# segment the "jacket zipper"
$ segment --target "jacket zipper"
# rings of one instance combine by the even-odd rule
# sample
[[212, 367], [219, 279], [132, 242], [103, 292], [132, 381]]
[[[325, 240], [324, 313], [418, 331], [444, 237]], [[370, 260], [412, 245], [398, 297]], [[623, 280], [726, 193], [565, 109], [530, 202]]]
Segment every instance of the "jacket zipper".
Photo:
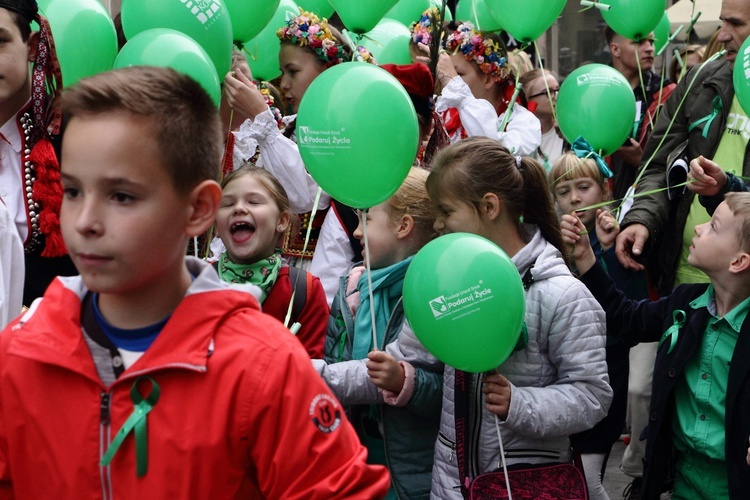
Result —
[[448, 438], [441, 432], [439, 430], [438, 436], [438, 440], [444, 445], [450, 448], [449, 460], [452, 464], [455, 454], [456, 448], [456, 444]]
[[472, 375], [471, 383], [473, 384], [473, 401], [470, 402], [470, 419], [471, 443], [468, 451], [469, 455], [469, 472], [472, 478], [476, 477], [480, 474], [479, 453], [481, 442], [481, 433], [483, 402], [483, 396], [481, 390], [481, 375]]
[[[103, 457], [110, 442], [111, 429], [110, 426], [110, 412], [111, 394], [103, 390], [100, 394], [100, 452], [99, 459]], [[112, 498], [111, 487], [110, 466], [99, 466], [103, 498], [106, 499]]]

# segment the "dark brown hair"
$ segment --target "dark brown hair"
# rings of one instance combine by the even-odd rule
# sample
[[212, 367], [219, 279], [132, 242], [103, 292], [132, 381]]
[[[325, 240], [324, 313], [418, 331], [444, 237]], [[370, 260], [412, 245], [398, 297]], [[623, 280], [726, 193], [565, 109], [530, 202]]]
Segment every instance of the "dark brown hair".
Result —
[[545, 170], [532, 158], [514, 156], [496, 140], [477, 136], [460, 141], [441, 150], [436, 156], [432, 164], [432, 171], [427, 182], [428, 191], [433, 201], [443, 198], [452, 197], [472, 205], [478, 210], [483, 196], [488, 193], [495, 193], [502, 201], [516, 225], [518, 233], [528, 242], [528, 235], [522, 223], [530, 223], [538, 226], [543, 237], [565, 255], [559, 223], [554, 207]]

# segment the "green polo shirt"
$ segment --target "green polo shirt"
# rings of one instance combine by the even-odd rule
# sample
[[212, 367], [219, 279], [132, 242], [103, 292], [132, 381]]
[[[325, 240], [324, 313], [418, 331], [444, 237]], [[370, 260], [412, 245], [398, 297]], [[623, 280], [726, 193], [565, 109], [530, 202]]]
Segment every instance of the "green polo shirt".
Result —
[[[698, 354], [688, 361], [683, 376], [678, 380], [675, 390], [675, 400], [676, 408], [673, 425], [675, 444], [678, 451], [690, 455], [695, 455], [723, 463], [725, 459], [725, 419], [726, 395], [730, 363], [742, 325], [750, 309], [750, 296], [723, 317], [717, 316], [713, 285], [709, 285], [705, 292], [690, 303], [690, 307], [695, 310], [705, 307], [710, 314]], [[717, 480], [726, 485], [727, 481], [725, 467], [707, 467], [704, 471], [705, 480], [698, 481], [715, 489]], [[705, 477], [716, 471], [723, 472], [723, 477]]]

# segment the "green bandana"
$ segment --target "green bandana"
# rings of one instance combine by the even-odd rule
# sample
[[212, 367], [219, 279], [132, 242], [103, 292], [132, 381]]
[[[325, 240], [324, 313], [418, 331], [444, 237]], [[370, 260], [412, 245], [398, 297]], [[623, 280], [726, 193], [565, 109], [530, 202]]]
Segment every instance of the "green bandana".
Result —
[[268, 258], [262, 259], [252, 264], [237, 264], [232, 262], [228, 257], [227, 252], [223, 252], [220, 257], [218, 265], [218, 272], [221, 279], [226, 282], [231, 283], [245, 284], [248, 283], [259, 286], [261, 290], [261, 295], [260, 302], [263, 303], [278, 277], [279, 272], [282, 263], [281, 250], [277, 248], [274, 254]]

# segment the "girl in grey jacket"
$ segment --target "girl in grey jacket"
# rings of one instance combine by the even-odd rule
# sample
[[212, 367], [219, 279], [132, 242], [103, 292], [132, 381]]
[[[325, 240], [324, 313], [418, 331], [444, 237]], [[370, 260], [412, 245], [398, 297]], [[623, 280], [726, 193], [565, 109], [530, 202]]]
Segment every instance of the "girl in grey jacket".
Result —
[[[491, 239], [510, 256], [523, 279], [526, 300], [525, 323], [527, 336], [494, 375], [465, 374], [468, 388], [462, 398], [467, 404], [459, 413], [466, 419], [468, 440], [464, 440], [466, 475], [469, 480], [500, 467], [500, 448], [495, 420], [497, 414], [507, 464], [565, 462], [571, 461], [569, 435], [588, 429], [605, 416], [612, 398], [605, 358], [605, 315], [584, 285], [572, 276], [561, 253], [562, 239], [544, 171], [534, 160], [514, 156], [492, 139], [474, 137], [444, 148], [435, 158], [427, 189], [438, 212], [435, 228], [439, 233], [469, 232]], [[446, 365], [444, 374], [443, 399], [439, 438], [436, 443], [432, 482], [432, 498], [460, 499], [466, 483], [460, 480], [456, 447], [455, 369]], [[403, 333], [398, 342], [407, 341]]]

